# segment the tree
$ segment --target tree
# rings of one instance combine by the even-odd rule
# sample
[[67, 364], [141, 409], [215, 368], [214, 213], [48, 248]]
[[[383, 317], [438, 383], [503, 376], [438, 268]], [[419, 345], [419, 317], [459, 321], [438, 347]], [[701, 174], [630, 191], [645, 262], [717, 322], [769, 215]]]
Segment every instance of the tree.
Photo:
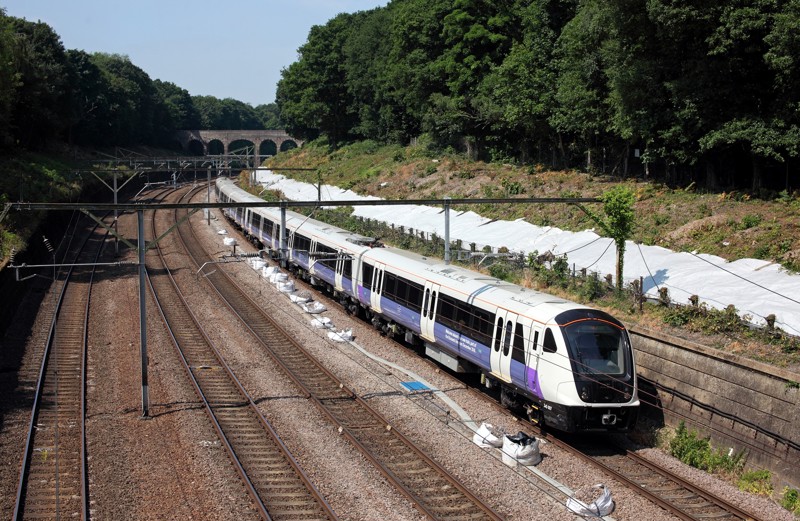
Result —
[[616, 283], [617, 289], [621, 291], [623, 287], [623, 265], [627, 239], [632, 235], [635, 218], [634, 208], [635, 194], [628, 186], [618, 185], [599, 196], [604, 205], [605, 220], [583, 206], [578, 205], [593, 221], [599, 225], [606, 235], [614, 240], [617, 254]]
[[15, 63], [17, 51], [16, 42], [11, 20], [5, 13], [4, 9], [0, 7], [0, 148], [12, 144], [14, 139], [11, 127], [12, 123], [12, 115], [17, 96], [17, 89], [19, 85], [19, 75]]
[[14, 64], [17, 86], [12, 110], [11, 124], [14, 135], [22, 146], [39, 147], [45, 144], [49, 139], [60, 137], [67, 124], [69, 117], [69, 108], [67, 90], [67, 63], [66, 54], [60, 38], [50, 26], [41, 22], [29, 22], [23, 19], [11, 18], [11, 28], [16, 34], [16, 57]]
[[284, 125], [280, 119], [280, 114], [278, 106], [274, 103], [262, 104], [255, 107], [254, 110], [261, 124], [264, 129], [283, 129]]
[[353, 15], [340, 14], [325, 25], [312, 27], [307, 42], [299, 49], [300, 59], [282, 71], [276, 94], [276, 101], [280, 109], [281, 118], [290, 134], [305, 139], [314, 139], [316, 132], [325, 132], [334, 148], [352, 137], [352, 129], [356, 126], [357, 116], [352, 98], [347, 91], [344, 49], [347, 39], [351, 33]]

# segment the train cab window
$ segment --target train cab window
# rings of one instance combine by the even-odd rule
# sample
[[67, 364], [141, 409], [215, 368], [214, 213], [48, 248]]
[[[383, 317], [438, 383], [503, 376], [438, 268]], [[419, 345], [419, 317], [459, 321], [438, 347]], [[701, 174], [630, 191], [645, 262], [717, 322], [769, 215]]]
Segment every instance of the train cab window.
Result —
[[557, 347], [554, 336], [550, 328], [546, 329], [543, 344], [543, 351], [546, 353], [554, 353], [557, 351]]
[[521, 323], [517, 323], [515, 329], [513, 346], [512, 353], [512, 359], [521, 363], [525, 363], [524, 339], [523, 327]]
[[621, 329], [605, 323], [584, 322], [564, 328], [571, 359], [575, 361], [577, 371], [589, 373], [600, 373], [612, 375], [624, 374], [626, 370], [626, 341]]

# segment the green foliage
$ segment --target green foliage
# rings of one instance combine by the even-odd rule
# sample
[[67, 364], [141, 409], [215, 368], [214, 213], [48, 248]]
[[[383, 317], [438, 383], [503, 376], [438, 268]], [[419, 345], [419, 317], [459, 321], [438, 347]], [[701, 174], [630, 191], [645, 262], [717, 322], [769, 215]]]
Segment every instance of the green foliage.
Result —
[[783, 493], [780, 503], [782, 507], [797, 515], [800, 515], [800, 492], [796, 489], [785, 487]]
[[745, 230], [759, 225], [763, 218], [759, 215], [748, 214], [743, 217], [741, 221], [737, 227], [740, 230]]
[[711, 472], [716, 471], [723, 471], [734, 472], [740, 469], [743, 464], [744, 454], [740, 453], [730, 457], [721, 450], [714, 451], [708, 438], [699, 438], [697, 432], [686, 428], [683, 420], [676, 431], [675, 436], [670, 442], [670, 453], [683, 462], [694, 467]]
[[751, 493], [768, 497], [772, 495], [773, 489], [770, 470], [764, 470], [745, 471], [737, 481], [737, 485], [740, 490]]

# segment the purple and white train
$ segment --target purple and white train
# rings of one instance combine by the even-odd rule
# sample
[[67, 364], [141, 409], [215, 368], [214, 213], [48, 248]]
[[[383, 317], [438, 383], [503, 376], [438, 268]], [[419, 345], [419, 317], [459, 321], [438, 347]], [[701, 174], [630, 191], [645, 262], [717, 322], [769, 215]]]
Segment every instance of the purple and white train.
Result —
[[[633, 350], [626, 328], [607, 313], [430, 258], [379, 244], [374, 240], [286, 210], [287, 267], [306, 280], [331, 292], [352, 312], [363, 315], [385, 333], [404, 337], [411, 344], [424, 345], [426, 355], [457, 372], [479, 372], [486, 387], [499, 387], [501, 400], [506, 405], [523, 407], [532, 421], [564, 431], [627, 431], [635, 426], [639, 405]], [[225, 208], [225, 215], [236, 223], [247, 236], [272, 252], [280, 251], [281, 211], [277, 208], [233, 208]], [[259, 198], [239, 188], [229, 179], [219, 178], [215, 187], [219, 202], [263, 202]]]

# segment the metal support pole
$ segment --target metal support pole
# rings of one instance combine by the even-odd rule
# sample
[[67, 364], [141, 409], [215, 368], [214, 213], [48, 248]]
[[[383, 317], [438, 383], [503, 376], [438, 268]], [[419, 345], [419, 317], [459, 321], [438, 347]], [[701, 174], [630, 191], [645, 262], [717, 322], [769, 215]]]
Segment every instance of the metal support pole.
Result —
[[280, 205], [281, 217], [280, 240], [280, 262], [281, 266], [285, 268], [288, 263], [288, 250], [286, 232], [286, 218], [287, 204], [284, 200]]
[[[207, 202], [210, 203], [211, 183], [211, 167], [207, 167]], [[207, 218], [207, 225], [210, 226], [210, 216], [211, 208], [206, 208]]]
[[[118, 228], [118, 211], [115, 207], [114, 214], [114, 223], [115, 239], [114, 237], [115, 245], [115, 256], [119, 256], [119, 251]], [[117, 172], [114, 172], [113, 182], [114, 204], [118, 204]]]
[[446, 265], [450, 263], [451, 256], [450, 247], [450, 225], [449, 216], [450, 204], [449, 197], [445, 197], [444, 204], [445, 227], [444, 234], [444, 262]]
[[143, 210], [137, 210], [138, 224], [138, 238], [139, 272], [140, 343], [141, 361], [142, 397], [142, 418], [149, 418], [149, 401], [147, 369], [148, 363], [146, 338], [145, 275], [145, 254], [144, 223]]

